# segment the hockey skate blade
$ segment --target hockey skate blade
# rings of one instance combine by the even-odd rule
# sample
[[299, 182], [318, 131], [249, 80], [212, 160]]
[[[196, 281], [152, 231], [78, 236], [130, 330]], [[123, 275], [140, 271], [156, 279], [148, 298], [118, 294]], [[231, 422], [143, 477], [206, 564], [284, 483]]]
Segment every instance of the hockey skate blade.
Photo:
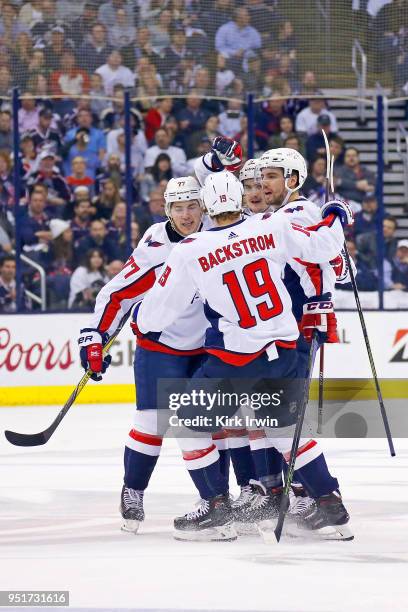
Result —
[[214, 541], [233, 541], [237, 539], [237, 533], [232, 523], [221, 526], [219, 526], [201, 530], [193, 531], [185, 530], [174, 530], [174, 539], [181, 541], [199, 541], [203, 542]]
[[301, 539], [311, 541], [321, 540], [342, 541], [350, 541], [354, 539], [354, 537], [349, 524], [328, 526], [315, 530], [304, 529], [300, 527], [295, 523], [288, 522], [286, 529], [286, 535], [292, 538]]
[[273, 519], [274, 520], [268, 519], [257, 522], [257, 526], [258, 532], [262, 538], [265, 543], [269, 545], [277, 543], [276, 537], [274, 531], [276, 526], [277, 520]]
[[138, 531], [140, 524], [141, 521], [137, 520], [123, 519], [122, 525], [121, 526], [121, 530], [125, 532], [130, 533], [136, 534]]

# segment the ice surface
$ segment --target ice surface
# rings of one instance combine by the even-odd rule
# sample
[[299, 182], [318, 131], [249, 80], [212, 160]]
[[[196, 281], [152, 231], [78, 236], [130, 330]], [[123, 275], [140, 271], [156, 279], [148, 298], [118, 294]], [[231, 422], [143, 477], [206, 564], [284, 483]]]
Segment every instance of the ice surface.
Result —
[[[267, 546], [257, 537], [242, 537], [237, 542], [203, 543], [176, 542], [172, 536], [172, 517], [191, 509], [196, 497], [173, 440], [167, 440], [146, 496], [147, 519], [136, 536], [120, 532], [118, 507], [122, 478], [122, 445], [130, 423], [133, 409], [132, 405], [75, 406], [46, 446], [30, 449], [12, 447], [2, 435], [0, 443], [0, 589], [69, 589], [71, 606], [99, 609], [230, 610], [292, 612], [407, 611], [408, 511], [408, 440], [396, 440], [397, 458], [390, 458], [385, 440], [329, 440], [324, 443], [332, 471], [340, 480], [344, 499], [352, 517], [354, 542], [305, 542], [283, 539], [279, 545]], [[36, 432], [49, 425], [61, 407], [0, 408], [1, 428], [24, 432]]]

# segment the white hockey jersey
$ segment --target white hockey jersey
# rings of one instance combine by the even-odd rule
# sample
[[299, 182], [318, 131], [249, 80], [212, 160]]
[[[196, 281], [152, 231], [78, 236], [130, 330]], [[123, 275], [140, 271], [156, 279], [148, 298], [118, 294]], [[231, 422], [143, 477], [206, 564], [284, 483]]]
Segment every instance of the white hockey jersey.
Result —
[[[111, 335], [117, 327], [121, 318], [130, 310], [133, 305], [142, 300], [155, 283], [156, 277], [160, 275], [163, 264], [176, 244], [170, 240], [166, 227], [169, 222], [163, 222], [152, 225], [147, 230], [120, 273], [109, 281], [98, 294], [90, 326], [102, 332], [107, 332]], [[208, 324], [203, 312], [202, 304], [196, 295], [191, 295], [189, 303], [179, 318], [166, 328], [162, 328], [158, 334], [138, 335], [138, 345], [151, 350], [180, 354], [195, 354], [203, 352], [204, 337], [206, 328]]]
[[193, 234], [176, 245], [167, 261], [162, 274], [141, 305], [137, 317], [137, 323], [142, 333], [157, 332], [170, 325], [182, 315], [198, 291], [204, 304], [204, 310], [210, 325], [206, 332], [206, 350], [228, 363], [239, 365], [246, 364], [269, 346], [268, 354], [273, 358], [272, 344], [287, 343], [293, 347], [299, 334], [296, 320], [292, 312], [291, 299], [282, 279], [282, 268], [295, 256], [301, 260], [318, 263], [330, 260], [339, 252], [344, 240], [344, 234], [340, 223], [334, 215], [329, 216], [314, 227], [308, 228], [290, 222], [286, 215], [267, 214], [245, 220], [241, 220], [229, 226], [213, 228], [205, 232]]
[[[284, 273], [285, 284], [292, 298], [293, 310], [297, 320], [301, 319], [303, 312], [303, 305], [307, 298], [330, 293], [333, 298], [336, 282], [343, 283], [351, 282], [343, 249], [342, 248], [333, 260], [317, 264], [296, 258], [289, 261]], [[310, 226], [318, 223], [322, 220], [320, 208], [314, 203], [300, 195], [297, 199], [276, 210], [269, 210], [271, 214], [288, 215], [290, 221]], [[214, 171], [211, 166], [211, 154], [207, 153], [196, 161], [194, 169], [200, 184], [204, 183], [206, 176]], [[244, 208], [244, 217], [259, 216]]]

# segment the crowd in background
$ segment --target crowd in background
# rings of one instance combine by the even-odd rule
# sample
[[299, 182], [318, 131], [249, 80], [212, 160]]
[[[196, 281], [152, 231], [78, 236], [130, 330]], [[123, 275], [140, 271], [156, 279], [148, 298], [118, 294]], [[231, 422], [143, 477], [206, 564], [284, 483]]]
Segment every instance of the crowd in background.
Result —
[[[23, 98], [19, 112], [21, 194], [19, 216], [23, 254], [46, 269], [48, 310], [90, 310], [100, 287], [119, 271], [129, 255], [126, 238], [124, 96], [126, 90], [139, 99], [131, 105], [132, 220], [131, 245], [132, 250], [150, 225], [165, 219], [163, 195], [168, 179], [192, 173], [196, 158], [209, 151], [213, 137], [222, 134], [240, 141], [246, 154], [247, 146], [247, 119], [243, 102], [245, 91], [257, 91], [271, 99], [257, 106], [255, 121], [256, 156], [268, 148], [286, 146], [305, 154], [310, 172], [302, 193], [319, 204], [323, 201], [326, 164], [322, 129], [326, 132], [335, 161], [335, 192], [351, 201], [357, 216], [354, 231], [348, 236], [350, 252], [357, 263], [359, 288], [368, 291], [378, 289], [377, 263], [375, 177], [359, 160], [359, 152], [342, 140], [335, 116], [323, 98], [296, 99], [296, 93], [322, 94], [314, 71], [301, 71], [298, 63], [296, 31], [280, 11], [278, 2], [217, 0], [213, 1], [175, 0], [79, 2], [64, 0], [43, 0], [0, 2], [0, 312], [15, 311], [15, 262], [12, 254], [15, 222], [14, 207], [12, 108], [10, 100], [13, 86], [18, 85]], [[384, 263], [385, 288], [408, 290], [408, 241], [395, 239], [396, 220], [388, 216], [384, 221], [385, 258]], [[40, 281], [37, 271], [23, 263], [24, 288], [38, 294]], [[24, 309], [38, 308], [24, 295]], [[227, 103], [213, 96], [232, 97]]]

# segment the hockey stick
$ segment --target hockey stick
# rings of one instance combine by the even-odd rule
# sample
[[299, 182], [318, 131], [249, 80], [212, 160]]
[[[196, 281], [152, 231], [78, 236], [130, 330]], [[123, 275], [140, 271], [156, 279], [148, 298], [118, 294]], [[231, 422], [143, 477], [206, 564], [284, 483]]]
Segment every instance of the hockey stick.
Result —
[[395, 456], [395, 451], [392, 436], [386, 411], [380, 386], [369, 339], [358, 290], [353, 269], [352, 270], [350, 255], [347, 248], [346, 243], [344, 243], [344, 248], [347, 266], [349, 270], [350, 278], [358, 312], [362, 331], [367, 351], [371, 369], [374, 381], [381, 414], [387, 438], [391, 456]]
[[[392, 436], [386, 411], [384, 403], [373, 356], [367, 330], [354, 273], [351, 263], [350, 255], [345, 240], [344, 245], [345, 256], [356, 304], [368, 356], [376, 390], [378, 400], [391, 456], [395, 456], [395, 451]], [[326, 134], [322, 131], [325, 141], [327, 161], [331, 172], [327, 175], [327, 192], [330, 178], [332, 192], [334, 192], [333, 179], [333, 169], [334, 159], [330, 154], [329, 145]], [[320, 412], [320, 373], [319, 375], [319, 404], [318, 425], [318, 433], [322, 433], [319, 429], [321, 425], [322, 414]], [[326, 198], [329, 196], [326, 191]]]
[[[324, 362], [325, 344], [323, 343], [320, 347], [319, 362], [319, 376], [318, 399], [318, 414], [317, 433], [322, 434], [323, 412], [324, 377]], [[334, 193], [333, 173], [334, 167], [334, 158], [330, 153], [329, 142], [326, 133], [322, 129], [322, 134], [324, 139], [326, 152], [326, 177], [325, 198], [325, 202], [329, 201], [330, 195]]]
[[[55, 419], [47, 429], [41, 432], [33, 434], [24, 434], [6, 430], [4, 433], [7, 440], [14, 445], [27, 447], [38, 446], [46, 444], [85, 386], [92, 375], [92, 370], [87, 370], [80, 380], [67, 401]], [[130, 310], [121, 320], [118, 327], [114, 333], [103, 347], [103, 355], [106, 355], [113, 344], [128, 318], [130, 314]]]
[[310, 385], [312, 376], [314, 362], [319, 345], [317, 337], [317, 331], [314, 330], [308, 358], [308, 364], [305, 377], [302, 401], [298, 414], [290, 455], [286, 476], [284, 489], [282, 495], [277, 523], [274, 531], [277, 542], [280, 541], [281, 536], [286, 513], [289, 507], [289, 493], [294, 473], [296, 459], [306, 410], [308, 402]]

